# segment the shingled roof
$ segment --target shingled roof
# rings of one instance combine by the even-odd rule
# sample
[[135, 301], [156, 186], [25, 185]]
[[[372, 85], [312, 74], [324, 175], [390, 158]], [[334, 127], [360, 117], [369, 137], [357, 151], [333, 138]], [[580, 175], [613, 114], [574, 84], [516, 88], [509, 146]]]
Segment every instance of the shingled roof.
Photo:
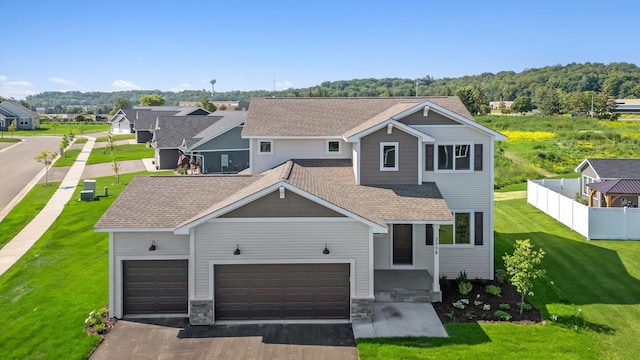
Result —
[[206, 129], [212, 126], [223, 117], [207, 115], [203, 116], [197, 115], [190, 116], [166, 116], [158, 117], [154, 129], [154, 134], [152, 142], [153, 146], [157, 148], [177, 148], [182, 145], [183, 139], [188, 149], [202, 138], [197, 136]]
[[[347, 132], [375, 118], [380, 122], [379, 118], [383, 113], [389, 117], [418, 104], [427, 101], [444, 108], [470, 121], [475, 121], [458, 97], [435, 96], [431, 97], [368, 98], [254, 98], [251, 102], [251, 106], [242, 135], [248, 137], [271, 136], [342, 136]], [[392, 108], [391, 112], [387, 111]]]
[[576, 171], [580, 172], [584, 170], [585, 166], [589, 165], [594, 171], [600, 179], [640, 179], [640, 159], [623, 159], [601, 158], [587, 158], [576, 167]]
[[[259, 175], [247, 176], [147, 177], [138, 177], [132, 181], [96, 225], [97, 229], [154, 228], [173, 229], [194, 223], [249, 197], [279, 183], [286, 183], [294, 188], [323, 200], [347, 212], [385, 228], [388, 221], [453, 221], [452, 214], [435, 183], [415, 185], [365, 186], [355, 184], [351, 159], [333, 160], [291, 160]], [[149, 196], [152, 192], [164, 196]]]
[[616, 180], [611, 180], [600, 182], [593, 183], [586, 185], [590, 188], [592, 188], [599, 192], [606, 194], [623, 194], [636, 195], [640, 194], [640, 179], [618, 179]]

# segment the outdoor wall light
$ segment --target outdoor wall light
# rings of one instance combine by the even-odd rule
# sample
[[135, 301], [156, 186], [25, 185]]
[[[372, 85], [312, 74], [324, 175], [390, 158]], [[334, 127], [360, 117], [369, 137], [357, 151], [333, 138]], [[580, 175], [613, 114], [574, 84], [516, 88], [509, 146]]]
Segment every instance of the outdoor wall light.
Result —
[[152, 241], [152, 243], [148, 250], [151, 251], [155, 251], [157, 250], [157, 246], [155, 242], [156, 241]]
[[236, 245], [236, 249], [234, 250], [233, 255], [239, 255], [241, 254], [241, 250], [239, 249], [239, 245]]
[[325, 256], [326, 255], [330, 254], [330, 250], [328, 248], [326, 243], [325, 246], [325, 247], [322, 252]]

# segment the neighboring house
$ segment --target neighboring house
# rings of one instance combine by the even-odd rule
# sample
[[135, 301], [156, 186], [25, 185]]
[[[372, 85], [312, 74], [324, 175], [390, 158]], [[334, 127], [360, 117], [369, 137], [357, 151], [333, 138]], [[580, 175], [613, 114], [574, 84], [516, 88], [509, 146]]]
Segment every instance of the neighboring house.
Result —
[[158, 118], [153, 133], [152, 146], [156, 149], [155, 158], [158, 169], [176, 169], [180, 154], [184, 153], [198, 164], [200, 173], [236, 173], [249, 167], [249, 141], [241, 138], [242, 126], [246, 118], [246, 112], [240, 111], [217, 111], [207, 116], [175, 116]]
[[640, 114], [640, 99], [616, 99], [616, 108], [615, 112], [619, 114]]
[[17, 102], [9, 101], [0, 102], [0, 128], [6, 131], [12, 123], [15, 123], [16, 129], [21, 130], [32, 130], [40, 128], [40, 115]]
[[[439, 276], [455, 277], [464, 270], [470, 278], [494, 278], [493, 202], [494, 143], [506, 137], [477, 123], [457, 97], [427, 97], [423, 98], [275, 98], [253, 99], [241, 135], [249, 141], [250, 169], [238, 175], [134, 178], [95, 226], [96, 231], [109, 232], [109, 300], [111, 316], [189, 316], [191, 325], [208, 325], [229, 320], [316, 320], [371, 321], [374, 302], [392, 299], [404, 290], [417, 291], [434, 301], [440, 301]], [[395, 278], [392, 289], [382, 289], [384, 279]], [[420, 289], [407, 285], [410, 278], [420, 279]]]
[[513, 103], [513, 101], [493, 101], [489, 102], [489, 105], [492, 110], [497, 110], [501, 109], [501, 104], [504, 104], [505, 109], [510, 109]]
[[139, 107], [137, 106], [132, 109], [119, 109], [109, 121], [107, 122], [111, 124], [111, 131], [115, 134], [126, 134], [135, 133], [137, 143], [145, 143], [152, 140], [153, 133], [153, 128], [158, 117], [167, 116], [209, 115], [209, 111], [196, 107], [177, 107], [169, 106]]
[[637, 206], [640, 201], [640, 159], [601, 159], [589, 158], [584, 160], [576, 167], [574, 171], [580, 173], [580, 183], [581, 195], [587, 199], [590, 207], [612, 207]]

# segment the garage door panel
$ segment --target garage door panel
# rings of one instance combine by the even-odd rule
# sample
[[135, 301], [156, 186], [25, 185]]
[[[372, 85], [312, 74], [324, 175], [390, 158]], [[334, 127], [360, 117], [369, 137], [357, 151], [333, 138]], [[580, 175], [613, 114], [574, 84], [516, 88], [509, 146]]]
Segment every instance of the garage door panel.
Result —
[[[237, 320], [250, 319], [259, 320], [292, 319], [348, 319], [350, 304], [349, 264], [248, 264], [246, 265], [216, 265], [214, 269], [215, 277], [215, 316], [217, 320]], [[230, 292], [239, 290], [237, 286], [245, 279], [247, 286], [242, 294]]]
[[188, 313], [188, 260], [131, 260], [123, 262], [123, 306], [125, 315], [145, 314]]

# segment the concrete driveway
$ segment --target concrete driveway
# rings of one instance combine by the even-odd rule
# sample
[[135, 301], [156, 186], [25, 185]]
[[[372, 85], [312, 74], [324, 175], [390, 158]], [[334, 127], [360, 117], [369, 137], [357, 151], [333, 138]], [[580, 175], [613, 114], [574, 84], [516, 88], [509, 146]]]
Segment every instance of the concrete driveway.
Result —
[[185, 319], [158, 319], [146, 321], [118, 321], [113, 329], [90, 357], [91, 360], [120, 359], [257, 359], [358, 360], [358, 354], [350, 324], [283, 324], [190, 326]]

